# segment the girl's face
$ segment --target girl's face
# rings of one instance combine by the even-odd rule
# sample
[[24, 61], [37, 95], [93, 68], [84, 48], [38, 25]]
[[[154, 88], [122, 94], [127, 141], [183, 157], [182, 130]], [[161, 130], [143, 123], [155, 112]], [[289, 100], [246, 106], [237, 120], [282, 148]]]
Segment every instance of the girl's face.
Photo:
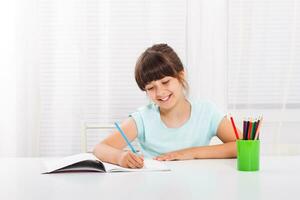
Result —
[[165, 109], [169, 109], [173, 107], [182, 96], [183, 98], [183, 87], [181, 83], [180, 83], [178, 79], [170, 76], [167, 76], [159, 80], [150, 82], [150, 83], [145, 86], [146, 92], [150, 99], [161, 108]]

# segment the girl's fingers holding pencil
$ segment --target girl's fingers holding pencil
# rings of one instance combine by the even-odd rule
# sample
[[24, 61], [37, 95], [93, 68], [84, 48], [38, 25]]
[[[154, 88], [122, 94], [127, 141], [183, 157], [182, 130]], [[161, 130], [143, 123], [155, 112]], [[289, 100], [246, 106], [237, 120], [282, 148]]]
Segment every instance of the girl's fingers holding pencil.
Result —
[[129, 154], [131, 159], [130, 160], [133, 164], [139, 168], [142, 168], [144, 164], [143, 159], [136, 155], [132, 153]]
[[122, 152], [119, 158], [118, 163], [121, 167], [134, 168], [135, 168], [133, 163], [132, 165], [132, 161], [130, 164], [129, 162], [130, 159], [132, 159], [130, 155], [129, 151], [125, 151], [123, 152]]
[[129, 160], [127, 160], [127, 167], [130, 168], [138, 168]]
[[132, 168], [142, 168], [143, 166], [144, 165], [138, 162], [132, 157], [130, 156], [128, 159], [128, 163], [132, 164], [129, 166]]
[[143, 157], [141, 157], [135, 154], [131, 153], [128, 155], [130, 155], [132, 159], [133, 159], [142, 166], [143, 166], [143, 161], [144, 161]]
[[140, 157], [130, 151], [126, 151], [121, 153], [118, 162], [118, 164], [123, 167], [136, 168], [142, 168], [144, 166], [144, 162], [143, 157]]

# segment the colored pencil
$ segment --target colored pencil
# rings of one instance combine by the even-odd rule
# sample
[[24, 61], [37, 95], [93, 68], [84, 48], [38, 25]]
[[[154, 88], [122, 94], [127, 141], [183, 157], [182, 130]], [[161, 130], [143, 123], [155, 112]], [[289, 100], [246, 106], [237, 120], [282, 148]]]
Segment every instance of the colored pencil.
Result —
[[230, 116], [230, 118], [234, 131], [235, 135], [237, 140], [239, 140], [239, 136], [237, 130], [232, 116]]
[[246, 132], [247, 126], [247, 122], [245, 119], [243, 122], [243, 140], [247, 139], [246, 138]]
[[248, 130], [248, 134], [247, 137], [249, 141], [251, 138], [252, 122], [252, 119], [250, 118], [249, 123]]
[[261, 118], [258, 122], [258, 129], [257, 127], [254, 139], [255, 140], [259, 139], [259, 134], [261, 126], [263, 119], [262, 115]]
[[255, 136], [256, 127], [257, 123], [256, 119], [254, 122], [253, 120], [253, 124], [251, 132], [251, 140], [253, 140]]
[[115, 125], [118, 130], [124, 139], [127, 144], [130, 148], [133, 153], [137, 153], [137, 152], [134, 148], [130, 143], [125, 134], [116, 122], [115, 121]]
[[250, 123], [250, 121], [248, 117], [246, 127], [245, 140], [248, 140], [247, 135], [248, 137], [248, 131]]

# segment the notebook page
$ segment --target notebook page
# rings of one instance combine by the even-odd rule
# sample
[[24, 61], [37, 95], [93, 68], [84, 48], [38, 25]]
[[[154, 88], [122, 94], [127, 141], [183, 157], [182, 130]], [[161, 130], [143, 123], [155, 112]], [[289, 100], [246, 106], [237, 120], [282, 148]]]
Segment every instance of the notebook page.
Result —
[[115, 165], [108, 163], [103, 163], [105, 167], [107, 172], [139, 172], [156, 171], [170, 171], [170, 169], [161, 161], [154, 160], [150, 159], [145, 159], [144, 162], [144, 167], [139, 169], [124, 168], [120, 166]]

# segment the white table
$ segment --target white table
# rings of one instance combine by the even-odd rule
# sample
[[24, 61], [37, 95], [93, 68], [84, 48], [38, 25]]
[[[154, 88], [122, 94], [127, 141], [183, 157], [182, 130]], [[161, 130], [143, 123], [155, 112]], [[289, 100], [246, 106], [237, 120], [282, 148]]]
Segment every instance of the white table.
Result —
[[236, 159], [220, 160], [203, 160], [181, 161], [165, 162], [171, 168], [171, 172], [148, 172], [114, 173], [110, 174], [98, 173], [76, 173], [52, 174], [44, 175], [40, 174], [40, 170], [41, 158], [0, 158], [0, 200], [6, 200], [15, 199], [30, 200], [67, 199], [77, 200], [106, 199], [146, 200], [167, 199], [193, 199], [202, 200], [214, 199], [218, 200], [247, 199], [251, 200], [264, 199], [300, 199], [300, 156], [290, 156], [286, 157], [261, 157], [261, 170], [258, 172], [240, 172], [236, 170]]

